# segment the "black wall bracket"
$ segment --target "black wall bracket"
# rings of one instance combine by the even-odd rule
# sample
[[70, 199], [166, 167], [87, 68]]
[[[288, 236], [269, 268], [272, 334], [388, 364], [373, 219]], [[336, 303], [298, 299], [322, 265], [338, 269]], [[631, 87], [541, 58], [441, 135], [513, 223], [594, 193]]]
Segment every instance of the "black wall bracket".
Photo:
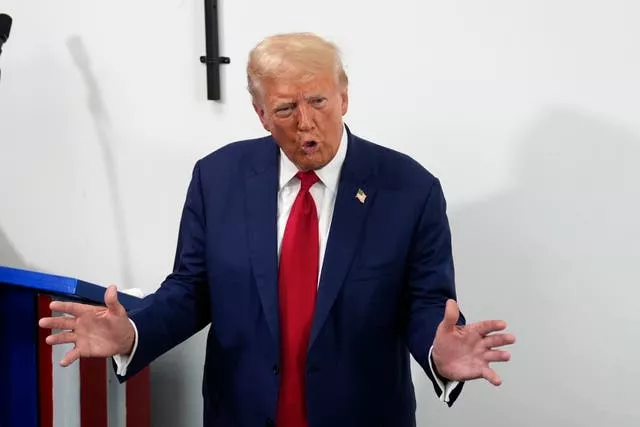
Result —
[[219, 56], [219, 34], [218, 11], [218, 0], [205, 0], [205, 29], [206, 55], [200, 57], [200, 62], [206, 65], [207, 71], [207, 96], [209, 100], [221, 100], [220, 64], [230, 64], [230, 57]]

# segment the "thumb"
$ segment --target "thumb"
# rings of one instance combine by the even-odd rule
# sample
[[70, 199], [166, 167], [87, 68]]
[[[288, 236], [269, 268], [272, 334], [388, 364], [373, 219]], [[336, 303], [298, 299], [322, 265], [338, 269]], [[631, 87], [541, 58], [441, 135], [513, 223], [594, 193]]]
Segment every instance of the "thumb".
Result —
[[452, 299], [448, 299], [446, 305], [443, 322], [443, 326], [448, 329], [453, 329], [457, 323], [459, 319], [459, 310], [457, 302]]
[[117, 287], [114, 285], [110, 285], [105, 293], [105, 304], [110, 311], [117, 315], [121, 315], [124, 311], [124, 307], [120, 303], [118, 299]]

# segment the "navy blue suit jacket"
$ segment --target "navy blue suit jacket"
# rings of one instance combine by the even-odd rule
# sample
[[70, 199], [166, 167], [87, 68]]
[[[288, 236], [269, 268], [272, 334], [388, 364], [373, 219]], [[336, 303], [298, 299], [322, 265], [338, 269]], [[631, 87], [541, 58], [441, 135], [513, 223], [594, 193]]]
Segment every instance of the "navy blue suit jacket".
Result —
[[[341, 175], [319, 288], [309, 347], [306, 382], [308, 415], [310, 427], [414, 426], [416, 404], [410, 369], [410, 353], [434, 382], [427, 357], [448, 298], [456, 298], [450, 232], [442, 189], [438, 179], [409, 157], [360, 138], [348, 131], [348, 148]], [[174, 346], [210, 324], [203, 381], [205, 427], [253, 427], [274, 425], [279, 386], [279, 341], [277, 231], [276, 217], [280, 151], [271, 136], [229, 144], [196, 162], [181, 219], [174, 270], [155, 293], [147, 297], [142, 309], [129, 313], [139, 332], [138, 349], [122, 382]], [[368, 195], [363, 204], [355, 196], [360, 188]], [[462, 387], [451, 396], [451, 405]]]

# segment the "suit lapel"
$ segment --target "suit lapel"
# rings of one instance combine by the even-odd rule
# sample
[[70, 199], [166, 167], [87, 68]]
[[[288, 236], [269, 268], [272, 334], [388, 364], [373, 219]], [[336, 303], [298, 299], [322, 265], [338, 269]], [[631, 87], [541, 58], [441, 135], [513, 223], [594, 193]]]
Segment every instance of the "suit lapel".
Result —
[[[330, 232], [328, 238], [321, 275], [309, 346], [311, 347], [323, 326], [344, 282], [359, 242], [365, 221], [373, 203], [377, 190], [373, 182], [371, 174], [372, 170], [371, 166], [367, 161], [371, 159], [363, 153], [365, 143], [349, 133], [349, 144], [339, 183]], [[356, 196], [360, 189], [366, 196], [363, 203]]]
[[269, 138], [264, 142], [265, 146], [253, 153], [253, 167], [247, 172], [246, 183], [247, 223], [250, 254], [255, 279], [268, 325], [272, 333], [276, 343], [279, 343], [279, 320], [277, 271], [278, 267], [277, 252], [277, 225], [278, 175], [278, 150], [274, 141]]

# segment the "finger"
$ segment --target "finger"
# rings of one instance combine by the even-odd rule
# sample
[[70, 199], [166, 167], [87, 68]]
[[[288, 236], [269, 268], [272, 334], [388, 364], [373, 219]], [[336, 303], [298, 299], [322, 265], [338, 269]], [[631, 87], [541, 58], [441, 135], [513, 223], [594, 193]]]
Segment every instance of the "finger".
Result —
[[484, 336], [490, 333], [503, 330], [507, 327], [506, 323], [502, 320], [486, 320], [484, 321], [478, 322], [474, 324], [477, 331], [480, 335]]
[[54, 329], [69, 330], [74, 328], [75, 326], [76, 319], [72, 317], [49, 317], [40, 319], [39, 324], [40, 328], [50, 329]]
[[510, 352], [504, 351], [495, 350], [492, 350], [485, 352], [484, 357], [485, 361], [490, 362], [506, 362], [506, 361], [510, 360], [511, 356]]
[[65, 313], [77, 317], [85, 311], [88, 306], [83, 304], [70, 302], [56, 301], [50, 302], [50, 307], [51, 311], [61, 313]]
[[500, 347], [502, 346], [509, 345], [515, 343], [515, 336], [511, 334], [503, 333], [505, 334], [494, 334], [486, 336], [483, 340], [484, 345], [488, 348]]
[[498, 374], [492, 369], [488, 367], [484, 367], [482, 373], [483, 378], [490, 382], [492, 384], [496, 386], [500, 386], [502, 382]]
[[63, 332], [53, 335], [49, 335], [46, 339], [46, 343], [50, 345], [55, 345], [71, 343], [75, 343], [77, 338], [76, 334], [73, 332]]
[[66, 353], [66, 354], [60, 363], [61, 366], [66, 367], [70, 365], [74, 362], [80, 358], [80, 354], [79, 349], [75, 348]]
[[458, 321], [459, 317], [459, 310], [457, 302], [453, 299], [449, 299], [446, 304], [444, 317], [443, 322], [444, 326], [449, 329], [453, 329]]
[[118, 298], [117, 287], [113, 285], [108, 287], [105, 293], [105, 304], [110, 311], [117, 315], [120, 315], [124, 313], [124, 308], [119, 302]]

